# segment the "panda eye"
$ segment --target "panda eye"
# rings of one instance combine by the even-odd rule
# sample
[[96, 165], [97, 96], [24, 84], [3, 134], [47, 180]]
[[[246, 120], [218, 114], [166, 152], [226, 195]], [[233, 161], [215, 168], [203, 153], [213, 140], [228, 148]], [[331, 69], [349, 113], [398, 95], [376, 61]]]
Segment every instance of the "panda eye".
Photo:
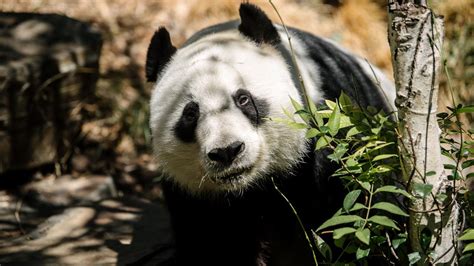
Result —
[[238, 102], [240, 106], [244, 106], [248, 104], [250, 101], [250, 97], [248, 95], [242, 94], [244, 95], [240, 95], [238, 98]]

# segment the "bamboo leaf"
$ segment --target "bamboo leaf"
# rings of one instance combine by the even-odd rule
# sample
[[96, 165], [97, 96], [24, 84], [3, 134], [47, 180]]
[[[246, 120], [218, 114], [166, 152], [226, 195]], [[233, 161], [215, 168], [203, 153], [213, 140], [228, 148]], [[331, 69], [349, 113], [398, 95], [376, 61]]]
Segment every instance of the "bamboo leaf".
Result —
[[305, 137], [308, 139], [312, 138], [316, 136], [321, 132], [315, 128], [310, 128], [306, 133]]
[[392, 239], [392, 244], [395, 249], [397, 249], [401, 244], [405, 243], [407, 239], [405, 238], [397, 238], [393, 240]]
[[332, 226], [341, 224], [350, 223], [357, 221], [363, 220], [364, 219], [356, 215], [341, 215], [339, 216], [335, 216], [329, 219], [320, 226], [316, 231], [320, 231], [321, 230]]
[[349, 192], [345, 197], [343, 203], [343, 207], [346, 212], [348, 212], [352, 207], [358, 198], [361, 192], [361, 190], [356, 190]]
[[298, 102], [292, 98], [290, 96], [290, 100], [296, 112], [297, 111], [304, 109], [302, 105]]
[[367, 245], [369, 245], [370, 241], [370, 230], [367, 228], [366, 228], [362, 230], [358, 230], [355, 234], [358, 239], [363, 243]]
[[296, 129], [306, 129], [308, 126], [304, 123], [289, 122], [288, 124], [291, 128]]
[[389, 218], [385, 216], [374, 215], [368, 219], [368, 221], [381, 225], [393, 228], [397, 230], [400, 230], [396, 224]]
[[352, 111], [352, 107], [353, 105], [351, 100], [349, 96], [343, 92], [341, 92], [341, 94], [339, 98], [339, 103], [341, 107], [342, 110], [347, 113]]
[[354, 206], [348, 211], [350, 212], [362, 209], [366, 209], [368, 208], [364, 205], [360, 203], [355, 203]]
[[383, 155], [378, 155], [373, 158], [372, 160], [373, 162], [386, 159], [394, 157], [398, 157], [398, 155], [394, 154], [381, 154]]
[[341, 114], [340, 125], [339, 124], [340, 129], [343, 128], [350, 127], [348, 126], [352, 126], [355, 125], [351, 122], [350, 117], [349, 117], [345, 115]]
[[363, 188], [369, 192], [372, 190], [370, 190], [371, 184], [368, 182], [361, 182], [360, 184]]
[[332, 136], [335, 136], [339, 130], [340, 124], [341, 115], [340, 110], [338, 105], [335, 105], [334, 109], [330, 117], [328, 122], [329, 132]]
[[426, 176], [432, 176], [436, 174], [436, 171], [430, 171], [426, 173]]
[[316, 244], [316, 246], [318, 250], [327, 260], [331, 261], [332, 259], [332, 252], [330, 246], [318, 235], [313, 232], [313, 234]]
[[346, 138], [348, 138], [352, 136], [360, 133], [361, 131], [356, 127], [358, 126], [353, 126], [355, 127], [350, 128], [346, 134]]
[[397, 215], [404, 216], [408, 217], [409, 215], [402, 210], [397, 206], [391, 203], [387, 202], [380, 202], [373, 205], [372, 208], [375, 209], [383, 210]]
[[466, 169], [467, 168], [474, 165], [474, 159], [470, 159], [472, 160], [467, 160], [462, 163], [462, 169]]
[[474, 250], [474, 242], [472, 243], [471, 243], [465, 246], [464, 251], [463, 249], [463, 253]]
[[358, 231], [354, 228], [348, 227], [342, 227], [344, 228], [339, 228], [334, 230], [333, 233], [333, 239], [339, 239], [344, 236], [355, 232]]
[[323, 148], [329, 145], [329, 144], [332, 139], [331, 137], [327, 136], [322, 136], [317, 140], [315, 150], [318, 150]]
[[458, 109], [457, 108], [457, 113], [465, 113], [469, 112], [470, 113], [474, 112], [474, 105], [470, 105], [462, 107]]
[[325, 104], [329, 107], [330, 110], [334, 110], [337, 105], [336, 102], [328, 100], [325, 100]]
[[374, 194], [381, 192], [387, 192], [392, 193], [401, 194], [411, 199], [413, 196], [411, 195], [406, 191], [394, 186], [388, 185], [389, 186], [384, 186], [379, 188], [375, 190]]
[[469, 240], [474, 240], [474, 229], [469, 229], [465, 231], [463, 235], [458, 239], [460, 240], [464, 240], [462, 241]]
[[333, 161], [338, 162], [339, 162], [348, 150], [347, 145], [348, 147], [347, 143], [339, 143], [334, 150], [333, 153], [328, 155], [327, 157]]
[[288, 120], [289, 119], [293, 120], [293, 115], [288, 109], [284, 108], [283, 109], [284, 114], [287, 116]]

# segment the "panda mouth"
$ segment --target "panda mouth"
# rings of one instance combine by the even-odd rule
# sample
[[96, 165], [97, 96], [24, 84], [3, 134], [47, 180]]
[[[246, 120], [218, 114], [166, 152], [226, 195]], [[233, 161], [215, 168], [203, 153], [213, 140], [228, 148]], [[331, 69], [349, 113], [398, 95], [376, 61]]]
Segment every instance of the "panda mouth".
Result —
[[215, 182], [220, 183], [234, 183], [238, 182], [242, 179], [243, 175], [251, 171], [251, 167], [247, 167], [249, 168], [242, 168], [235, 170], [231, 172], [225, 173], [221, 175], [217, 175], [210, 178]]

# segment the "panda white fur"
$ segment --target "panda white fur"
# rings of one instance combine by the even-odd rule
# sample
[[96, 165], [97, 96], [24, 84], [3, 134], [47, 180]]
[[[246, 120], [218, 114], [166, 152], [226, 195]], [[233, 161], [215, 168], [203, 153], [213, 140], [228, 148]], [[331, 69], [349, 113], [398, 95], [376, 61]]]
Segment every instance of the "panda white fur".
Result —
[[[176, 243], [175, 265], [312, 265], [311, 250], [295, 217], [288, 205], [273, 187], [272, 178], [296, 208], [308, 232], [330, 216], [339, 206], [345, 191], [336, 179], [328, 178], [336, 167], [327, 160], [325, 152], [313, 152], [313, 141], [305, 139], [303, 130], [295, 130], [282, 123], [274, 122], [266, 118], [285, 117], [282, 109], [292, 110], [290, 97], [303, 104], [302, 91], [289, 49], [286, 35], [281, 26], [273, 24], [259, 8], [250, 4], [241, 4], [240, 9], [240, 20], [209, 27], [195, 34], [178, 51], [171, 43], [169, 35], [165, 28], [160, 28], [153, 37], [147, 54], [146, 71], [148, 80], [155, 82], [150, 107], [150, 126], [152, 131], [154, 152], [166, 178], [162, 184], [173, 227]], [[290, 34], [299, 68], [310, 98], [317, 103], [338, 97], [342, 89], [364, 106], [371, 105], [389, 111], [392, 107], [394, 95], [392, 84], [374, 67], [375, 74], [385, 93], [377, 87], [373, 73], [367, 63], [328, 41], [291, 27]]]

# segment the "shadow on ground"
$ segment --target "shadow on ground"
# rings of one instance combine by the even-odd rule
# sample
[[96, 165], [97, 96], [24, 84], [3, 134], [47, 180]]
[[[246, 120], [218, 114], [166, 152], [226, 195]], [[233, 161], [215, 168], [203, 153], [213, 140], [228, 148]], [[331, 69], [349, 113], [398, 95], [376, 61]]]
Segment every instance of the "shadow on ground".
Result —
[[[173, 255], [173, 245], [169, 225], [169, 218], [166, 210], [160, 201], [151, 202], [147, 200], [130, 196], [122, 197], [103, 197], [108, 194], [103, 192], [106, 188], [100, 193], [96, 189], [88, 198], [93, 200], [79, 202], [68, 207], [60, 204], [48, 205], [44, 199], [32, 196], [22, 198], [22, 206], [18, 209], [18, 204], [9, 210], [16, 219], [9, 219], [7, 215], [2, 215], [5, 219], [0, 219], [0, 227], [6, 228], [21, 224], [22, 235], [18, 237], [9, 237], [3, 234], [0, 238], [0, 264], [7, 263], [32, 263], [36, 265], [53, 264], [90, 265], [104, 264], [134, 265], [165, 265], [170, 262]], [[54, 193], [47, 194], [43, 189], [41, 195], [49, 195], [48, 203], [54, 195], [64, 200], [70, 192], [53, 189]], [[81, 187], [76, 187], [76, 194], [81, 191]], [[23, 220], [17, 219], [21, 216]], [[70, 180], [66, 183], [71, 184]]]

